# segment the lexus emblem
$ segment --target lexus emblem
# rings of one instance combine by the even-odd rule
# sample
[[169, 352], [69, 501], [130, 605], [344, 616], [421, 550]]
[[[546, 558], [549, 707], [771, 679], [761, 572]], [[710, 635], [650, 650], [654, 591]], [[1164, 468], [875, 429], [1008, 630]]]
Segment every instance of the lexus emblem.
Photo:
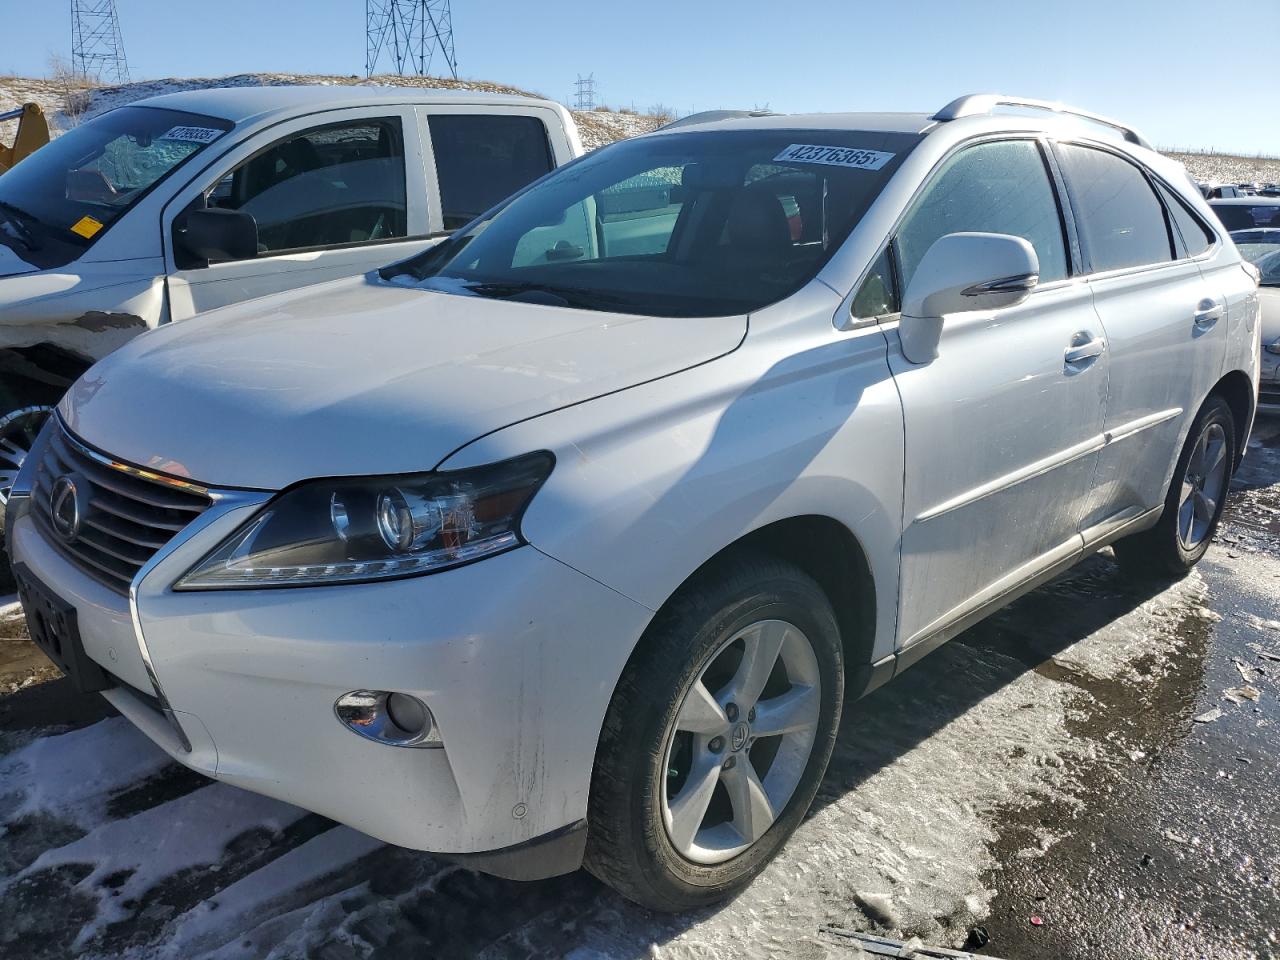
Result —
[[69, 544], [75, 542], [79, 535], [83, 518], [80, 489], [77, 485], [78, 478], [65, 474], [54, 483], [50, 499], [50, 518], [53, 529], [62, 540]]

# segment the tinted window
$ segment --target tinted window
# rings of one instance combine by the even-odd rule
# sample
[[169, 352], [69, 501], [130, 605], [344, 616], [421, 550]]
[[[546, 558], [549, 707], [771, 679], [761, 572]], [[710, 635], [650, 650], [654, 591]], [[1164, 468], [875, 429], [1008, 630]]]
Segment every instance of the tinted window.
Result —
[[957, 232], [989, 232], [1023, 237], [1033, 245], [1039, 259], [1041, 283], [1067, 277], [1067, 260], [1060, 213], [1042, 155], [1034, 141], [1020, 140], [980, 144], [964, 150], [950, 159], [930, 182], [904, 221], [897, 238], [904, 289], [932, 243], [945, 235]]
[[1157, 184], [1158, 189], [1164, 199], [1166, 207], [1172, 215], [1175, 226], [1175, 240], [1179, 242], [1179, 255], [1194, 257], [1209, 249], [1215, 236], [1199, 219], [1180, 198], [1162, 184]]
[[914, 134], [838, 130], [741, 130], [674, 133], [619, 142], [563, 167], [442, 245], [383, 273], [452, 294], [521, 299], [586, 309], [665, 316], [711, 316], [746, 313], [785, 298], [811, 280], [843, 242], [920, 138]]
[[855, 296], [852, 306], [852, 316], [857, 319], [869, 319], [895, 313], [900, 310], [900, 306], [893, 275], [890, 252], [887, 248], [877, 259]]
[[431, 115], [429, 124], [440, 188], [444, 229], [454, 230], [464, 226], [505, 198], [547, 173], [554, 166], [544, 124], [535, 117], [494, 115]]
[[1262, 227], [1280, 227], [1280, 204], [1227, 204], [1211, 204], [1211, 208], [1229, 231]]
[[406, 196], [404, 151], [399, 119], [389, 118], [318, 127], [282, 139], [240, 165], [213, 188], [208, 199], [208, 205], [251, 213], [258, 225], [260, 253], [368, 242], [406, 237]]
[[1085, 147], [1066, 145], [1058, 147], [1063, 169], [1070, 185], [1077, 224], [1093, 273], [1170, 261], [1173, 257], [1169, 228], [1164, 209], [1143, 172], [1135, 165], [1111, 153]]

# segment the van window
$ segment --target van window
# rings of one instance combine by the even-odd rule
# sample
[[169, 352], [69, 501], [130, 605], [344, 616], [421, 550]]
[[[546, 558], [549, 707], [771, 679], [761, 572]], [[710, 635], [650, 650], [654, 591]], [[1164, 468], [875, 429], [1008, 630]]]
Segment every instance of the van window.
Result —
[[342, 246], [405, 237], [407, 233], [405, 160], [400, 120], [393, 117], [327, 125], [292, 134], [250, 158], [218, 182], [208, 196], [208, 206], [238, 210], [252, 214], [258, 226], [260, 255], [302, 248]]
[[1143, 172], [1136, 165], [1109, 152], [1076, 145], [1058, 146], [1063, 170], [1070, 187], [1075, 216], [1092, 272], [1099, 272], [1167, 262], [1173, 259], [1171, 236], [1164, 209]]
[[1022, 237], [1032, 244], [1038, 258], [1041, 283], [1066, 278], [1068, 271], [1062, 220], [1049, 175], [1038, 145], [1032, 139], [982, 143], [963, 150], [947, 161], [929, 183], [904, 220], [897, 237], [902, 283], [904, 290], [930, 246], [943, 235], [959, 232], [988, 232]]
[[1173, 191], [1158, 182], [1157, 187], [1174, 222], [1175, 228], [1175, 245], [1178, 249], [1179, 258], [1194, 257], [1204, 253], [1213, 243], [1214, 235]]
[[852, 315], [854, 319], [871, 319], [895, 313], [901, 310], [893, 276], [890, 252], [887, 247], [877, 259], [855, 296], [852, 305]]
[[545, 126], [541, 120], [531, 116], [435, 114], [428, 119], [440, 189], [444, 230], [459, 229], [504, 199], [550, 171], [554, 165]]

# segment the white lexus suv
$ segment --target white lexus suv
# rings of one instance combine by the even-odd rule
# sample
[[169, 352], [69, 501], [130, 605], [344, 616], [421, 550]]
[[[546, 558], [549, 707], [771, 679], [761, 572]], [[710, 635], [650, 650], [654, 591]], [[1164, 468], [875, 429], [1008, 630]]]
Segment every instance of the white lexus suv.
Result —
[[1258, 283], [1180, 165], [1154, 153], [1131, 128], [1048, 104], [976, 95], [931, 115], [714, 116], [613, 145], [549, 174], [428, 252], [375, 273], [222, 309], [136, 339], [80, 378], [40, 436], [8, 504], [11, 554], [34, 638], [85, 690], [97, 690], [179, 761], [210, 776], [313, 809], [394, 844], [452, 855], [497, 874], [529, 879], [586, 867], [629, 898], [658, 909], [682, 909], [731, 895], [764, 867], [804, 816], [825, 771], [844, 702], [884, 683], [975, 621], [1107, 544], [1140, 574], [1179, 576], [1202, 557], [1213, 534], [1255, 413], [1259, 357]]

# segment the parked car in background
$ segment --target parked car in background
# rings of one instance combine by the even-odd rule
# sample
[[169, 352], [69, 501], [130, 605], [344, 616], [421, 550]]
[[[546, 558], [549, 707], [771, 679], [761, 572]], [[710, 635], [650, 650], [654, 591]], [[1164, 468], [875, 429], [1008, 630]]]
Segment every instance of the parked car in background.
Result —
[[231, 303], [367, 271], [424, 249], [582, 150], [572, 116], [559, 104], [522, 97], [409, 88], [275, 86], [196, 90], [156, 97], [108, 112], [64, 134], [0, 177], [0, 511], [38, 428], [67, 387], [96, 361], [144, 331]]
[[1258, 228], [1280, 227], [1280, 198], [1259, 197], [1255, 197], [1211, 200], [1209, 206], [1229, 232]]
[[1243, 257], [1253, 264], [1259, 271], [1259, 291], [1261, 315], [1261, 335], [1260, 402], [1269, 405], [1280, 405], [1280, 227], [1235, 231], [1231, 235]]
[[1250, 431], [1258, 389], [1257, 280], [1178, 165], [1123, 125], [1040, 102], [974, 95], [929, 114], [830, 114], [699, 119], [607, 147], [547, 176], [432, 249], [373, 273], [230, 307], [138, 337], [81, 377], [43, 430], [9, 500], [10, 546], [33, 639], [86, 690], [96, 690], [181, 763], [219, 779], [304, 806], [395, 844], [449, 854], [493, 873], [529, 879], [587, 867], [630, 899], [660, 910], [684, 909], [731, 896], [762, 870], [802, 820], [820, 786], [846, 701], [888, 681], [973, 623], [1107, 544], [1139, 576], [1182, 576], [1206, 553]]
[[1236, 198], [1242, 196], [1241, 190], [1236, 185], [1229, 185], [1212, 182], [1198, 181], [1197, 184], [1203, 196], [1207, 199]]

